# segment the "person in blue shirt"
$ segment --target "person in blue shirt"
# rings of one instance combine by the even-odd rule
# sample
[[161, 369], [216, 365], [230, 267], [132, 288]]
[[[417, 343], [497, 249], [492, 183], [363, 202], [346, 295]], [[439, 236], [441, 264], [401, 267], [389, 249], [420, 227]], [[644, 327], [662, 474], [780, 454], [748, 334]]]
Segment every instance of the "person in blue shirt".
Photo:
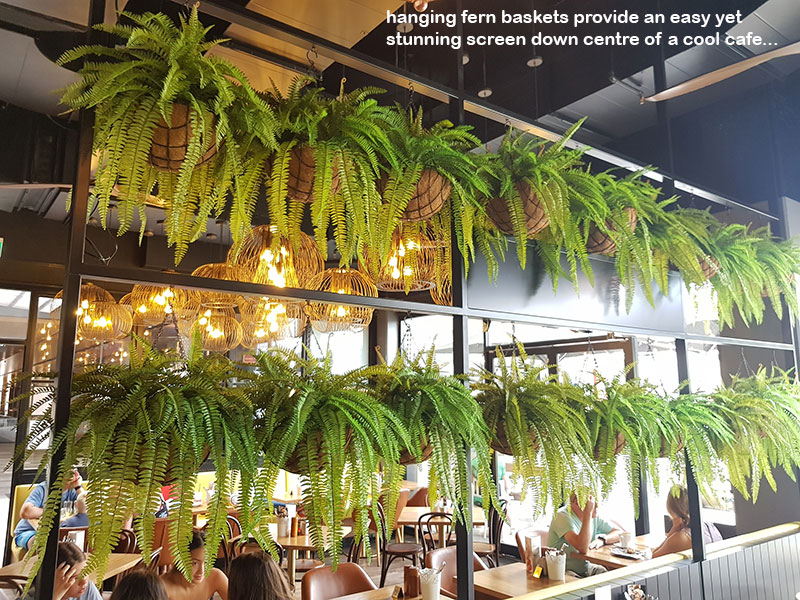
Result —
[[576, 494], [572, 493], [569, 507], [563, 506], [556, 512], [550, 527], [547, 546], [559, 549], [567, 543], [567, 552], [566, 569], [579, 577], [591, 576], [606, 571], [604, 567], [597, 565], [592, 565], [587, 561], [571, 557], [573, 553], [587, 554], [588, 550], [619, 541], [620, 530], [601, 518], [597, 517], [597, 505], [593, 497], [589, 495], [585, 505], [581, 508]]
[[[36, 519], [41, 518], [47, 497], [47, 482], [41, 482], [34, 487], [22, 507], [20, 513], [20, 520], [14, 531], [14, 538], [16, 545], [20, 548], [27, 550], [31, 548], [36, 531], [36, 527], [29, 520]], [[66, 502], [75, 502], [82, 489], [82, 481], [77, 469], [73, 469], [72, 476], [64, 485], [62, 496], [62, 504]]]
[[[103, 597], [93, 582], [89, 581], [83, 573], [86, 565], [86, 555], [74, 544], [70, 542], [59, 542], [57, 552], [57, 567], [55, 575], [52, 600], [103, 600]], [[37, 596], [34, 583], [23, 600], [34, 600]]]

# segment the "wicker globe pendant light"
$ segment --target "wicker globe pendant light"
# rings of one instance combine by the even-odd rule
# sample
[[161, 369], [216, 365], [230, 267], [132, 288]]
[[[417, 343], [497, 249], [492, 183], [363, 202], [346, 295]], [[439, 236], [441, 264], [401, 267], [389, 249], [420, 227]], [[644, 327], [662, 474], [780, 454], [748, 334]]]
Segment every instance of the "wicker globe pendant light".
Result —
[[130, 294], [126, 295], [120, 302], [121, 305], [129, 305], [131, 310], [134, 324], [145, 326], [159, 325], [170, 315], [174, 313], [178, 314], [186, 306], [195, 301], [197, 293], [192, 291], [162, 286], [148, 285], [135, 285]]
[[[131, 314], [124, 307], [119, 305], [107, 291], [91, 283], [86, 283], [81, 285], [80, 299], [77, 311], [77, 335], [82, 338], [97, 342], [102, 342], [120, 339], [129, 334], [132, 328], [132, 321]], [[63, 299], [63, 290], [60, 290], [53, 299]]]
[[223, 353], [233, 349], [242, 342], [242, 328], [231, 308], [205, 308], [200, 311], [191, 326], [188, 333], [192, 336], [199, 332], [202, 349], [212, 352]]
[[[243, 279], [237, 266], [226, 263], [210, 263], [202, 265], [193, 271], [193, 276], [232, 281], [242, 281]], [[228, 308], [233, 309], [239, 304], [240, 298], [238, 295], [226, 292], [210, 291], [199, 291], [199, 309], [207, 308], [216, 309]]]
[[391, 243], [391, 247], [388, 260], [381, 265], [374, 254], [365, 253], [365, 259], [361, 270], [370, 273], [378, 273], [372, 278], [378, 290], [390, 292], [403, 292], [422, 291], [431, 289], [434, 285], [434, 267], [433, 242], [421, 231], [411, 228], [403, 231], [399, 229], [394, 232]]
[[[370, 324], [374, 309], [365, 307], [343, 304], [319, 303], [311, 302], [309, 306], [309, 316], [312, 327], [322, 333], [345, 331], [361, 332]], [[312, 280], [312, 289], [346, 295], [377, 297], [378, 293], [377, 287], [365, 276], [357, 270], [346, 268], [335, 268], [325, 270]]]
[[244, 348], [251, 349], [263, 343], [271, 344], [282, 339], [301, 336], [306, 319], [302, 303], [298, 302], [289, 302], [263, 297], [246, 300], [241, 306], [243, 339], [241, 344]]

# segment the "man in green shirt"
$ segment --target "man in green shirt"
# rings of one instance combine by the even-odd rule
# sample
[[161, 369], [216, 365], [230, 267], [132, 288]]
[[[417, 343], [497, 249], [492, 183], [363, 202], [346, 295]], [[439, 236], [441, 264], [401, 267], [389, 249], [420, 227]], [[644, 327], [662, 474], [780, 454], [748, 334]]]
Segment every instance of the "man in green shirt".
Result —
[[584, 507], [580, 506], [577, 496], [574, 492], [571, 496], [570, 507], [564, 506], [557, 511], [551, 523], [547, 546], [560, 549], [565, 542], [568, 546], [567, 551], [566, 569], [573, 572], [580, 577], [590, 576], [606, 571], [604, 567], [591, 564], [587, 561], [571, 557], [573, 553], [585, 554], [588, 550], [619, 541], [619, 530], [609, 523], [597, 516], [597, 505], [593, 497], [589, 496]]

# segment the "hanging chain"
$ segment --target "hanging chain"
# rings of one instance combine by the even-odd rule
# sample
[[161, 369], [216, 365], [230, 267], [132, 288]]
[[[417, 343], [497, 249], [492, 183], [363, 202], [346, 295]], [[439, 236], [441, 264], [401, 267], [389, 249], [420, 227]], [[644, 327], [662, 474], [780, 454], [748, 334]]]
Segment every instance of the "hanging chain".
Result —
[[407, 89], [408, 93], [407, 108], [413, 108], [415, 107], [414, 103], [415, 99], [415, 90], [413, 82], [409, 81]]
[[316, 69], [315, 59], [319, 59], [319, 54], [317, 53], [316, 46], [312, 45], [310, 49], [307, 52], [306, 57], [308, 61], [309, 65], [308, 75], [312, 77], [315, 81], [319, 81], [320, 77], [320, 72]]

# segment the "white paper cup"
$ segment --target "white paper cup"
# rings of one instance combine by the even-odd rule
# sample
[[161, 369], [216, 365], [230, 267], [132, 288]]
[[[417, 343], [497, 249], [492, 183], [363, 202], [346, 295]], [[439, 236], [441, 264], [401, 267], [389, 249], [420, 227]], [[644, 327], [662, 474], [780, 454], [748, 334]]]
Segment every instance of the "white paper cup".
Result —
[[289, 537], [290, 533], [290, 523], [291, 521], [289, 517], [277, 517], [277, 533], [278, 537]]
[[440, 596], [441, 582], [441, 573], [437, 573], [432, 569], [422, 569], [420, 572], [420, 587], [422, 600], [439, 600]]
[[566, 554], [557, 554], [551, 553], [546, 555], [546, 560], [549, 579], [557, 581], [564, 581], [566, 572]]
[[633, 545], [634, 537], [632, 533], [626, 532], [622, 532], [619, 537], [620, 537], [620, 543], [623, 548], [631, 548]]

